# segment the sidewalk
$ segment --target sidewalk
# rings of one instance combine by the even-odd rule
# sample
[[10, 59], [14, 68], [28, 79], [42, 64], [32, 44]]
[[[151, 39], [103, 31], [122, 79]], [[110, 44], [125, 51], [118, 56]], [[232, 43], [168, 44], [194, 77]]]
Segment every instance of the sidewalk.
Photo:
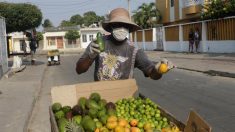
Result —
[[22, 72], [20, 72], [16, 74], [9, 78], [2, 78], [0, 81], [0, 91], [2, 92], [0, 95], [0, 107], [1, 105], [0, 114], [0, 128], [2, 132], [21, 132], [26, 131], [28, 122], [34, 105], [36, 100], [37, 100], [38, 94], [41, 86], [41, 82], [46, 66], [46, 62], [45, 57], [39, 57], [35, 66], [29, 65], [29, 62], [25, 62], [22, 64], [26, 64], [26, 69]]
[[195, 54], [189, 53], [191, 54], [185, 53], [168, 52], [156, 51], [146, 51], [147, 54], [149, 58], [153, 61], [158, 61], [162, 58], [166, 58], [171, 61], [180, 69], [188, 70], [193, 71], [200, 72], [212, 75], [217, 75], [222, 76], [235, 78], [235, 54], [205, 54], [201, 53], [199, 54]]

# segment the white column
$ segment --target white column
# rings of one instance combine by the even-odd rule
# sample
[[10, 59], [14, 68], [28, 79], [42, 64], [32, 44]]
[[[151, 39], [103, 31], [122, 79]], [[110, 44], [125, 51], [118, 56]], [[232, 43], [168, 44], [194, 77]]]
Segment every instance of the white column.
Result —
[[43, 50], [45, 50], [47, 46], [46, 45], [46, 39], [44, 33], [43, 36]]
[[137, 37], [137, 32], [138, 31], [134, 32], [134, 43], [137, 48], [140, 46], [138, 46]]
[[179, 0], [179, 18], [181, 21], [182, 17], [182, 12], [184, 4], [182, 0]]
[[152, 39], [153, 50], [157, 48], [157, 36], [156, 27], [151, 29], [153, 30], [152, 34], [153, 38]]
[[166, 47], [166, 43], [165, 32], [165, 27], [162, 27], [162, 37], [163, 41], [162, 39], [163, 43], [163, 51], [167, 51]]
[[179, 25], [179, 39], [180, 49], [182, 53], [184, 48], [183, 41], [183, 30], [182, 25]]
[[202, 52], [208, 52], [208, 47], [206, 43], [207, 43], [207, 27], [206, 22], [202, 22], [202, 28], [201, 37], [202, 39], [199, 45], [199, 48], [201, 45], [202, 48]]
[[62, 36], [63, 48], [64, 49], [66, 49], [65, 41], [66, 41], [64, 37], [65, 36]]
[[145, 30], [142, 30], [142, 39], [143, 45], [143, 49], [146, 50], [145, 35]]

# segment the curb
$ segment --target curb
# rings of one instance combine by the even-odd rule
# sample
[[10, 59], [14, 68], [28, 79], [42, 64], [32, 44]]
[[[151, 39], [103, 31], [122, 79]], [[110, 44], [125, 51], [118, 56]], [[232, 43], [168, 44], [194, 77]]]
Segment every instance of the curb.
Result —
[[5, 78], [9, 78], [13, 76], [14, 74], [15, 76], [15, 73], [21, 72], [26, 69], [26, 65], [23, 65], [19, 68], [11, 68], [4, 76]]
[[34, 97], [33, 101], [31, 105], [31, 107], [29, 111], [29, 113], [26, 120], [25, 119], [25, 124], [23, 128], [23, 130], [24, 132], [28, 132], [30, 127], [30, 122], [32, 119], [32, 117], [33, 111], [38, 100], [40, 95], [42, 86], [43, 78], [45, 74], [47, 67], [46, 65], [45, 68], [44, 67], [43, 72], [39, 82], [40, 82], [39, 87], [35, 89]]
[[187, 68], [177, 67], [177, 69], [179, 69], [191, 71], [198, 72], [206, 74], [213, 76], [218, 76], [231, 78], [235, 78], [235, 73], [233, 73], [218, 71], [212, 70], [204, 71], [192, 69]]

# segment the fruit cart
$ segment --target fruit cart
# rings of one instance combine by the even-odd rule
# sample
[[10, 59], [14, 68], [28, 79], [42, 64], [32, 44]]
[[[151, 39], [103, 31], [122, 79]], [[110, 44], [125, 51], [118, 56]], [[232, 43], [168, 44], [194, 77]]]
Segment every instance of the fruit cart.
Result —
[[[60, 86], [54, 87], [51, 89], [52, 103], [60, 102], [62, 106], [72, 106], [77, 105], [79, 101], [78, 100], [82, 97], [89, 98], [90, 94], [95, 92], [100, 94], [102, 98], [103, 98], [109, 102], [117, 102], [124, 98], [126, 98], [137, 97], [141, 99], [145, 99], [145, 96], [141, 94], [138, 92], [138, 88], [135, 80], [133, 79], [129, 79], [127, 80], [110, 81], [106, 81], [87, 83], [82, 83], [74, 85], [70, 85]], [[171, 114], [166, 110], [158, 105], [156, 109], [160, 110], [161, 116], [167, 118], [167, 122], [168, 121], [172, 124], [177, 127], [178, 130], [173, 132], [211, 132], [211, 128], [196, 112], [192, 111], [190, 113], [188, 120], [186, 124], [179, 120], [178, 120]], [[51, 131], [54, 132], [59, 132], [59, 131], [55, 117], [54, 112], [53, 114], [52, 106], [50, 106], [49, 109], [50, 118], [51, 126]], [[171, 131], [166, 131], [169, 132]]]
[[59, 50], [50, 50], [50, 52], [49, 50], [47, 54], [48, 66], [55, 65], [60, 65], [60, 55]]

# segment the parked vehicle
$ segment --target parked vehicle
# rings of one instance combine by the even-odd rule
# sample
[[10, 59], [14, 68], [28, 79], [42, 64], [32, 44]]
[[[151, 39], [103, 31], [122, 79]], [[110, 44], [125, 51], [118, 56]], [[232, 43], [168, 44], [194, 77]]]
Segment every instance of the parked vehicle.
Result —
[[47, 56], [48, 62], [48, 66], [55, 65], [60, 65], [60, 55], [59, 50], [50, 50], [49, 52], [48, 50]]

